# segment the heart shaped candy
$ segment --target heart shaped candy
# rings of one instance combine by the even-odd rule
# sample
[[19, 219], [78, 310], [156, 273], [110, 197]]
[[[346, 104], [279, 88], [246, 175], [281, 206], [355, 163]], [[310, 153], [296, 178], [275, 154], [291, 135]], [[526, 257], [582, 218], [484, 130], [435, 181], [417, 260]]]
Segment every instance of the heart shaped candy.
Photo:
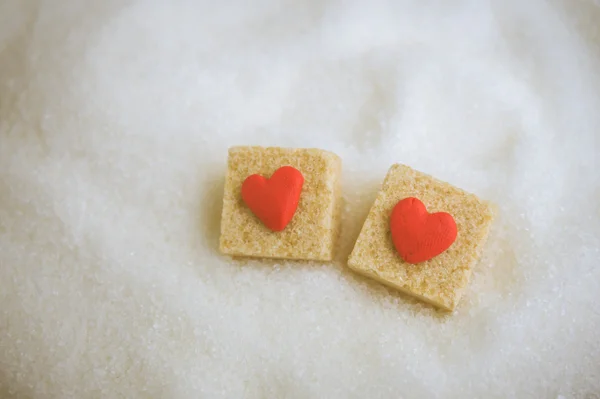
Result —
[[304, 180], [302, 173], [298, 170], [290, 166], [284, 166], [275, 171], [269, 179], [257, 174], [252, 175], [245, 179], [242, 185], [241, 191], [243, 200], [254, 214], [262, 221], [264, 225], [273, 231], [282, 231], [286, 227], [293, 217], [297, 209]]
[[402, 259], [411, 264], [420, 263], [431, 259], [439, 255], [448, 249], [457, 238], [457, 227], [453, 216], [445, 212], [433, 213], [428, 213], [424, 204], [418, 198], [410, 197], [399, 201], [393, 210], [390, 219], [390, 225], [393, 243]]

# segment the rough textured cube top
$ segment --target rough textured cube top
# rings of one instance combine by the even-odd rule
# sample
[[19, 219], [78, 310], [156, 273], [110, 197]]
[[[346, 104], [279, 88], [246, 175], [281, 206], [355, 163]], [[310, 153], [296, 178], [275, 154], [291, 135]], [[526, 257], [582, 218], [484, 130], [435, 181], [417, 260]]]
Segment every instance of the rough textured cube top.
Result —
[[[455, 308], [469, 279], [473, 267], [479, 258], [493, 219], [493, 213], [489, 204], [481, 200], [476, 196], [403, 165], [393, 165], [387, 175], [382, 188], [370, 212], [348, 261], [349, 266], [356, 271], [444, 309], [450, 310]], [[407, 197], [416, 197], [423, 201], [429, 212], [448, 212], [454, 217], [458, 230], [458, 235], [456, 240], [447, 251], [428, 261], [414, 265], [403, 261], [397, 253], [392, 241], [389, 224], [390, 213], [398, 201]]]
[[[222, 218], [220, 248], [223, 253], [232, 255], [297, 259], [331, 260], [339, 228], [339, 177], [341, 170], [341, 160], [333, 153], [316, 149], [293, 149], [270, 147], [232, 147], [229, 152], [228, 169], [225, 187]], [[252, 174], [259, 174], [269, 178], [278, 168], [287, 165], [293, 166], [301, 172], [305, 179], [297, 211], [291, 221], [282, 232], [273, 232], [266, 228], [252, 213], [242, 200], [240, 191], [243, 181]]]

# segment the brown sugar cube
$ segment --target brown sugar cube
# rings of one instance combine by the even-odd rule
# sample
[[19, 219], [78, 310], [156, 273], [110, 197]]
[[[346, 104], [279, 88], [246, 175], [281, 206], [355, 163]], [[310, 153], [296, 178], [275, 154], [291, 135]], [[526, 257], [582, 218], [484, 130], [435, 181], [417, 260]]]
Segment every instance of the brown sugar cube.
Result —
[[[380, 191], [369, 213], [348, 261], [348, 266], [355, 271], [440, 308], [451, 311], [455, 309], [470, 278], [471, 273], [480, 256], [493, 219], [493, 212], [491, 206], [476, 196], [403, 165], [396, 164], [390, 168]], [[390, 229], [390, 215], [395, 205], [401, 200], [408, 197], [416, 197], [425, 204], [429, 213], [440, 212], [450, 213], [454, 218], [458, 232], [456, 240], [446, 251], [427, 261], [416, 264], [407, 263], [401, 258], [393, 244]]]
[[[333, 259], [336, 242], [339, 235], [341, 195], [340, 187], [341, 159], [331, 152], [315, 149], [292, 149], [272, 147], [234, 147], [229, 150], [228, 167], [224, 193], [220, 242], [220, 251], [225, 254], [237, 256], [331, 261]], [[273, 173], [282, 166], [292, 166], [302, 173], [304, 180], [297, 209], [292, 219], [283, 231], [275, 232], [270, 230], [255, 216], [242, 199], [241, 190], [242, 183], [249, 175], [258, 174], [270, 179]]]

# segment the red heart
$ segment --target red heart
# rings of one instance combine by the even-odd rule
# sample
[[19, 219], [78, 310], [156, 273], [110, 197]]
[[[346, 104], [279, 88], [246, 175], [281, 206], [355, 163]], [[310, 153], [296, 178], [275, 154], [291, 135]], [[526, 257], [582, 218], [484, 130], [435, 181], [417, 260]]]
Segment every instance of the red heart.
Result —
[[257, 174], [252, 175], [245, 179], [242, 185], [242, 197], [244, 201], [253, 213], [263, 222], [265, 226], [274, 231], [280, 231], [284, 229], [294, 216], [297, 208], [304, 180], [304, 178], [300, 171], [290, 166], [284, 166], [275, 171], [269, 179]]
[[456, 239], [457, 235], [457, 228], [454, 218], [450, 214], [443, 212], [429, 214], [424, 204], [417, 198], [409, 197], [398, 202], [391, 214], [390, 223], [392, 238], [394, 244], [402, 259], [409, 263], [414, 264], [429, 260], [439, 255], [449, 248]]

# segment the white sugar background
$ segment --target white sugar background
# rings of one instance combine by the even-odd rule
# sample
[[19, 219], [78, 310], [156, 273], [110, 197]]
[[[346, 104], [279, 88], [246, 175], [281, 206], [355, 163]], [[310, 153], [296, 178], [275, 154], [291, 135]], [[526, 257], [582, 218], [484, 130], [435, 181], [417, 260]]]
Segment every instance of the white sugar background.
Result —
[[[496, 1], [255, 1], [75, 1], [0, 0], [0, 397], [45, 398], [593, 398], [600, 397], [600, 237], [600, 190], [598, 164], [600, 125], [600, 9], [588, 2]], [[395, 162], [405, 163], [496, 202], [500, 212], [484, 256], [458, 310], [449, 318], [347, 272], [343, 265], [388, 167]], [[216, 253], [227, 147], [243, 144], [325, 148], [342, 155], [345, 205], [340, 259], [335, 265], [259, 262], [237, 263]]]

